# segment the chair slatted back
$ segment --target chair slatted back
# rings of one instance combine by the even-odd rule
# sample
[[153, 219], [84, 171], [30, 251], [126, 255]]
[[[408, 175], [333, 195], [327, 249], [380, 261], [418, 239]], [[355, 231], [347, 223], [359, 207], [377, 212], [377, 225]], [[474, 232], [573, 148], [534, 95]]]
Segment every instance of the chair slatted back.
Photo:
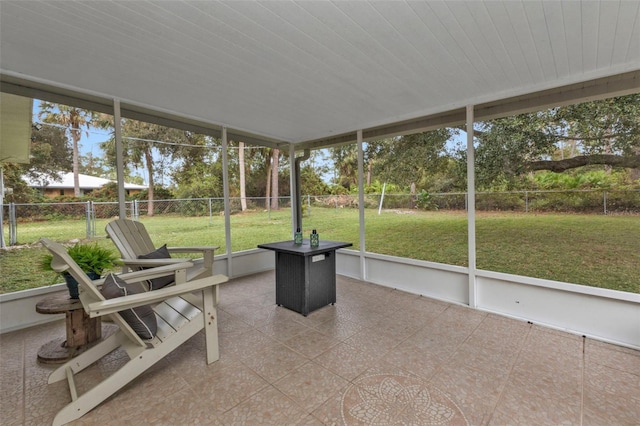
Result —
[[106, 231], [120, 252], [123, 258], [128, 259], [137, 259], [139, 255], [144, 255], [153, 251], [156, 249], [145, 227], [142, 223], [126, 219], [116, 219], [107, 224]]

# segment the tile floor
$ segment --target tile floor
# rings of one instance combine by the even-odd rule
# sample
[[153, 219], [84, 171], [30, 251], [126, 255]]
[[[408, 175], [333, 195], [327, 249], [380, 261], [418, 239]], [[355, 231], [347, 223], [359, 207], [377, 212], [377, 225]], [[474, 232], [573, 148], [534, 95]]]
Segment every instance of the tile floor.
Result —
[[[163, 425], [394, 425], [640, 425], [640, 352], [453, 305], [343, 277], [338, 277], [338, 304], [320, 309], [305, 317], [275, 305], [274, 275], [273, 271], [231, 281], [221, 288], [221, 301], [218, 309], [221, 360], [206, 366], [202, 332], [74, 424]], [[56, 412], [70, 401], [66, 382], [46, 385], [51, 367], [37, 364], [36, 355], [41, 344], [64, 334], [63, 321], [0, 336], [0, 425], [49, 425]], [[88, 384], [122, 365], [123, 352], [115, 352], [80, 375]], [[108, 333], [115, 326], [106, 324], [103, 332]]]

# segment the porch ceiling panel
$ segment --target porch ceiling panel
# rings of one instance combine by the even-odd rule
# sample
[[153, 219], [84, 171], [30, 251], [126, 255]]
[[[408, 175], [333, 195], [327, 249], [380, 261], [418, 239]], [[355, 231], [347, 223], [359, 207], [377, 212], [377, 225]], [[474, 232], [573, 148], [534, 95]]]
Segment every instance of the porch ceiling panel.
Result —
[[456, 110], [470, 104], [489, 103], [640, 69], [640, 1], [534, 1], [477, 1], [360, 2], [296, 1], [260, 2], [213, 1], [1, 1], [0, 6], [0, 69], [3, 75], [101, 97], [116, 98], [133, 111], [201, 123], [214, 130], [224, 125], [253, 140], [322, 144], [322, 140], [344, 140], [358, 129], [370, 129]]

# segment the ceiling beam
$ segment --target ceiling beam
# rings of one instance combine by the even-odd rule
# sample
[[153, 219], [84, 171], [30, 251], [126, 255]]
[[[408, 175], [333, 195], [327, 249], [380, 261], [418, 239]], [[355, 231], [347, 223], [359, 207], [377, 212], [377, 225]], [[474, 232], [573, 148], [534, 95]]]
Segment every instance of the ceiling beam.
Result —
[[515, 115], [542, 110], [554, 107], [586, 102], [627, 95], [640, 92], [640, 70], [630, 72], [569, 85], [487, 103], [476, 105], [475, 110], [476, 120], [480, 121]]
[[[640, 93], [640, 69], [624, 73], [494, 101], [475, 105], [474, 109], [476, 120], [481, 121], [541, 110], [552, 107], [561, 106], [636, 93]], [[67, 105], [109, 114], [113, 114], [113, 100], [103, 96], [85, 93], [40, 82], [23, 79], [15, 76], [0, 74], [0, 91]], [[457, 127], [465, 124], [465, 107], [363, 129], [363, 139], [369, 140], [429, 131], [444, 127]], [[222, 127], [218, 124], [181, 116], [127, 103], [121, 101], [122, 117], [138, 120], [220, 138]], [[297, 142], [296, 149], [317, 149], [353, 143], [356, 139], [356, 129], [350, 132], [319, 139]], [[282, 149], [289, 144], [275, 139], [236, 130], [228, 129], [229, 140], [240, 141], [250, 144]]]
[[[562, 106], [620, 96], [636, 93], [640, 93], [640, 69], [622, 74], [587, 81], [523, 95], [475, 105], [474, 112], [476, 121], [483, 121], [541, 110], [558, 106]], [[466, 113], [464, 108], [456, 109], [379, 126], [363, 129], [363, 139], [370, 140], [423, 132], [444, 127], [457, 127], [465, 124]], [[313, 149], [356, 142], [356, 130], [353, 131], [330, 137], [301, 142], [296, 147]]]
[[[12, 94], [53, 103], [57, 103], [97, 112], [113, 115], [113, 99], [103, 96], [90, 94], [49, 84], [21, 78], [5, 74], [0, 74], [0, 91]], [[125, 101], [120, 101], [121, 117], [131, 119], [210, 136], [216, 138], [221, 138], [222, 132], [222, 126], [201, 120], [184, 117], [174, 114], [132, 104]], [[268, 138], [229, 128], [228, 135], [229, 140], [242, 141], [248, 144], [278, 148], [289, 145], [276, 139]]]

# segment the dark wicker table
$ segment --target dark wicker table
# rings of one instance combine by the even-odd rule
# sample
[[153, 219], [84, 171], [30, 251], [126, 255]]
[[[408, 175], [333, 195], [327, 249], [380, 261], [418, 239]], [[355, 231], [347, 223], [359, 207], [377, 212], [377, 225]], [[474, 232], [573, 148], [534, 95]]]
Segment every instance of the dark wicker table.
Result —
[[353, 246], [351, 243], [331, 241], [320, 241], [319, 246], [314, 248], [310, 247], [309, 240], [304, 240], [302, 245], [295, 245], [293, 241], [285, 241], [257, 245], [261, 248], [275, 251], [276, 257], [276, 304], [300, 313], [306, 316], [311, 312], [322, 307], [336, 302], [336, 276], [335, 253], [337, 249]]

